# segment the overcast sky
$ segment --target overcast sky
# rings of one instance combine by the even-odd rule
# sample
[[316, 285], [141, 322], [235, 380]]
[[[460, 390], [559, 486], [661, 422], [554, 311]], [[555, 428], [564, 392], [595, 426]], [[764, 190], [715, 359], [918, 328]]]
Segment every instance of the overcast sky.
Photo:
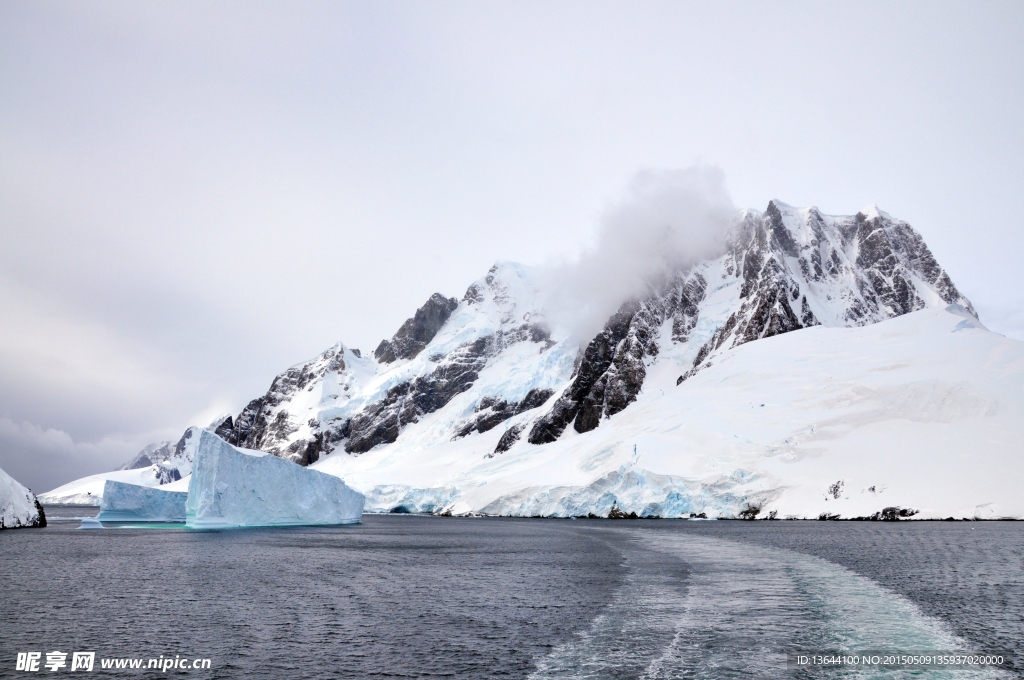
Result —
[[537, 2], [261, 3], [247, 2], [0, 2], [0, 466], [37, 491], [118, 465], [150, 441], [172, 438], [263, 393], [277, 373], [338, 341], [370, 351], [434, 291], [459, 296], [499, 258], [538, 264], [575, 255], [594, 238], [600, 216], [619, 199], [638, 172], [709, 164], [721, 169], [735, 206], [763, 209], [771, 198], [846, 215], [873, 203], [914, 225], [990, 329], [1024, 340], [1024, 213], [1020, 205], [1024, 174], [1024, 3]]

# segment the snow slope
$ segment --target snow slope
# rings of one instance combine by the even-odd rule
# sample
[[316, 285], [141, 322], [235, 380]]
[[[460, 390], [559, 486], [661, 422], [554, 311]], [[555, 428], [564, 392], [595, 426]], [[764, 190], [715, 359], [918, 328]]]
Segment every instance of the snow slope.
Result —
[[628, 513], [669, 516], [705, 513], [710, 517], [736, 517], [744, 510], [758, 508], [760, 516], [815, 518], [822, 514], [846, 517], [870, 516], [888, 507], [917, 510], [917, 518], [1024, 518], [1024, 446], [1024, 344], [988, 331], [963, 307], [929, 308], [868, 326], [849, 328], [812, 327], [722, 351], [714, 364], [677, 386], [676, 379], [691, 357], [685, 345], [659, 354], [648, 366], [643, 390], [631, 407], [610, 417], [600, 428], [581, 434], [569, 429], [555, 442], [537, 446], [520, 439], [506, 453], [494, 455], [494, 447], [503, 430], [531, 417], [527, 413], [488, 433], [446, 442], [425, 435], [456, 416], [440, 411], [390, 444], [360, 456], [332, 455], [313, 465], [368, 494], [368, 509], [390, 511], [386, 504], [373, 506], [375, 499], [412, 505], [417, 498], [444, 498], [450, 511], [522, 515], [607, 514], [613, 505]]
[[6, 529], [28, 527], [46, 527], [45, 514], [39, 506], [37, 499], [31, 491], [8, 475], [4, 470], [0, 469], [0, 529]]
[[[405, 429], [417, 429], [420, 441], [476, 436], [514, 418], [524, 427], [509, 433], [494, 449], [504, 451], [523, 434], [534, 445], [555, 442], [570, 424], [578, 434], [598, 428], [609, 417], [629, 408], [645, 385], [647, 365], [663, 352], [685, 355], [678, 378], [683, 381], [714, 364], [718, 355], [742, 344], [814, 326], [848, 327], [865, 325], [926, 308], [958, 304], [973, 314], [970, 302], [962, 297], [911, 226], [873, 207], [851, 216], [829, 216], [813, 208], [795, 208], [773, 200], [764, 212], [744, 210], [724, 238], [722, 255], [670, 275], [665, 285], [623, 305], [595, 338], [568, 338], [547, 326], [544, 295], [530, 267], [502, 261], [467, 289], [461, 300], [435, 294], [388, 340], [383, 340], [371, 356], [339, 344], [276, 377], [265, 395], [251, 401], [233, 422], [228, 418], [217, 431], [232, 444], [263, 451], [306, 465], [339, 451], [357, 455], [394, 442]], [[443, 419], [445, 432], [436, 429], [434, 412], [459, 409], [459, 420]], [[518, 418], [522, 413], [539, 409], [542, 418]]]

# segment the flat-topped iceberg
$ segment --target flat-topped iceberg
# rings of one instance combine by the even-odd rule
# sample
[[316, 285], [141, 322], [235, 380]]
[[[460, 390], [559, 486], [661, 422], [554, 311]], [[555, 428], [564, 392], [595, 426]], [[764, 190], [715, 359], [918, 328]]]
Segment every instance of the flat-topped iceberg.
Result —
[[107, 479], [104, 486], [100, 512], [95, 519], [100, 522], [184, 522], [187, 492], [140, 486]]
[[246, 453], [232, 446], [213, 433], [200, 431], [186, 505], [186, 527], [197, 529], [268, 526], [349, 524], [360, 522], [365, 498], [362, 494], [351, 489], [339, 477], [306, 468], [272, 455], [259, 456]]

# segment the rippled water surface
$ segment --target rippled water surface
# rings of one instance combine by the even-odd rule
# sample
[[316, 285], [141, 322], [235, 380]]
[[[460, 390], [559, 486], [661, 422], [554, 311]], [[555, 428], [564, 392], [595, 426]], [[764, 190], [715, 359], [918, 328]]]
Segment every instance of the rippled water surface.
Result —
[[[180, 656], [211, 658], [212, 670], [177, 672], [177, 676], [236, 678], [703, 678], [860, 677], [857, 673], [786, 671], [785, 652], [792, 649], [970, 649], [1011, 653], [1010, 672], [906, 671], [864, 677], [1019, 677], [1024, 662], [1024, 523], [927, 523], [733, 522], [465, 519], [404, 516], [367, 516], [358, 526], [195, 532], [173, 529], [79, 531], [77, 518], [95, 511], [53, 507], [49, 528], [0, 532], [0, 677], [30, 677], [14, 671], [17, 651], [96, 650], [98, 658]], [[148, 676], [144, 671], [108, 671], [109, 677]]]

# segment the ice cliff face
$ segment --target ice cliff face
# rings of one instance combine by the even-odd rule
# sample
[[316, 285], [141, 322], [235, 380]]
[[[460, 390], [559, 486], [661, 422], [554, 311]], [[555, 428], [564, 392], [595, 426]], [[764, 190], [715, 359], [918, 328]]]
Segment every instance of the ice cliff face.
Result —
[[727, 239], [723, 255], [674, 274], [663, 288], [621, 306], [598, 335], [582, 345], [576, 339], [552, 338], [544, 317], [543, 298], [527, 266], [499, 262], [484, 278], [472, 284], [460, 300], [435, 294], [367, 358], [340, 343], [275, 378], [266, 394], [250, 402], [236, 418], [219, 423], [217, 432], [233, 445], [267, 452], [307, 466], [335, 450], [358, 455], [396, 441], [406, 429], [442, 410], [450, 411], [443, 427], [432, 427], [429, 437], [440, 441], [472, 436], [505, 424], [505, 432], [493, 453], [505, 452], [523, 436], [535, 446], [556, 441], [570, 424], [576, 432], [587, 433], [634, 402], [644, 385], [648, 366], [668, 347], [687, 355], [688, 367], [678, 378], [679, 384], [714, 362], [716, 356], [738, 345], [815, 325], [857, 327], [929, 307], [957, 304], [974, 313], [912, 227], [872, 207], [852, 216], [832, 216], [771, 201], [764, 213], [744, 210]]
[[147, 489], [139, 490], [138, 494], [159, 494], [164, 497], [133, 500], [122, 504], [148, 514], [176, 512], [179, 500], [182, 517], [189, 528], [214, 528], [338, 524], [356, 523], [360, 521], [365, 501], [364, 496], [350, 488], [336, 476], [305, 468], [270, 455], [239, 450], [208, 431], [197, 431], [197, 445], [194, 472], [190, 479], [187, 494], [169, 494]]
[[46, 527], [46, 521], [45, 512], [36, 497], [31, 491], [8, 475], [4, 470], [0, 469], [0, 529]]

